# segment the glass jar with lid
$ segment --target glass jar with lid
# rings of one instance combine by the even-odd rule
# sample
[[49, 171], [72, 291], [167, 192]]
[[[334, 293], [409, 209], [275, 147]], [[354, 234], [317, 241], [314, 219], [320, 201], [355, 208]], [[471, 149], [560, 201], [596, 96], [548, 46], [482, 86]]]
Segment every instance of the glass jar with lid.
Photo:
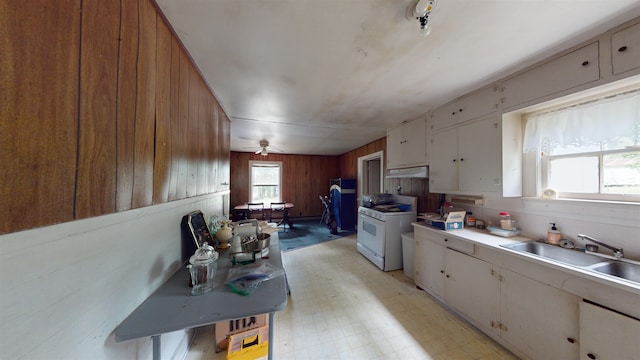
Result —
[[512, 230], [512, 224], [511, 217], [509, 212], [503, 211], [504, 212], [500, 212], [500, 225], [501, 229], [506, 230]]

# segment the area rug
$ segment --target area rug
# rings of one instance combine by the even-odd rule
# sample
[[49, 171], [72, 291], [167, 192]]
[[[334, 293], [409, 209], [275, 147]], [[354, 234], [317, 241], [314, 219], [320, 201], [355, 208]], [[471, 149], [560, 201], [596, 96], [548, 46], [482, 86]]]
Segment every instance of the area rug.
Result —
[[356, 233], [355, 229], [351, 230], [338, 230], [338, 234], [333, 235], [324, 223], [320, 224], [320, 218], [308, 219], [301, 220], [293, 219], [293, 223], [294, 227], [290, 230], [287, 226], [286, 232], [281, 229], [278, 233], [281, 251], [290, 251], [337, 239], [343, 237], [351, 235]]

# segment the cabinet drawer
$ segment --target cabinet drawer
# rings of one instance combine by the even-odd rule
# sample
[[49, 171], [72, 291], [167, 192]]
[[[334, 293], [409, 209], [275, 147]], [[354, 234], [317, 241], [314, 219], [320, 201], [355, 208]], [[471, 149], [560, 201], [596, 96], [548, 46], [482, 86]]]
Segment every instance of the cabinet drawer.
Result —
[[442, 246], [465, 253], [470, 254], [474, 254], [475, 247], [473, 243], [469, 241], [461, 239], [441, 230], [427, 228], [420, 226], [414, 226], [414, 238], [417, 239], [430, 241]]
[[613, 74], [618, 74], [636, 68], [640, 68], [640, 23], [615, 33], [611, 37]]
[[599, 71], [598, 52], [599, 43], [595, 42], [565, 55], [538, 66], [526, 72], [506, 80], [503, 83], [503, 107], [507, 108], [525, 103], [529, 101], [570, 89], [577, 86], [598, 80], [600, 76]]
[[449, 248], [450, 249], [465, 253], [466, 254], [472, 254], [475, 250], [475, 245], [469, 241], [463, 240], [445, 233], [446, 234], [439, 234], [433, 237], [436, 241], [436, 242]]

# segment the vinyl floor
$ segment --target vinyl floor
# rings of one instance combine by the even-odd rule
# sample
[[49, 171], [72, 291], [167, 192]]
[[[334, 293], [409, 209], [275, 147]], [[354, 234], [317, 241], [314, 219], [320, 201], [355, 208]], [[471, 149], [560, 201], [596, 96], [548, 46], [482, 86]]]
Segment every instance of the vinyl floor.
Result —
[[[413, 284], [412, 280], [405, 276], [401, 270], [389, 272], [382, 272], [356, 251], [356, 234], [316, 245], [284, 253], [283, 260], [292, 292], [286, 309], [276, 314], [273, 353], [275, 359], [450, 359], [519, 359], [511, 353], [460, 318]], [[213, 326], [199, 328], [186, 359], [190, 360], [211, 359], [226, 359], [226, 352], [215, 353]]]

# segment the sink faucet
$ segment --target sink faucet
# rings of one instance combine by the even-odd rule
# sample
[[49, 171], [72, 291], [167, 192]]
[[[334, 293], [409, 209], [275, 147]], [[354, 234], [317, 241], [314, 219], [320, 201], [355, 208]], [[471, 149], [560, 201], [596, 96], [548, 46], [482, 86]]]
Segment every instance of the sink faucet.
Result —
[[613, 251], [613, 256], [617, 259], [619, 259], [623, 257], [623, 249], [621, 248], [616, 248], [612, 246], [599, 241], [589, 236], [582, 234], [578, 234], [577, 237], [578, 240], [587, 240], [600, 245], [609, 249]]

